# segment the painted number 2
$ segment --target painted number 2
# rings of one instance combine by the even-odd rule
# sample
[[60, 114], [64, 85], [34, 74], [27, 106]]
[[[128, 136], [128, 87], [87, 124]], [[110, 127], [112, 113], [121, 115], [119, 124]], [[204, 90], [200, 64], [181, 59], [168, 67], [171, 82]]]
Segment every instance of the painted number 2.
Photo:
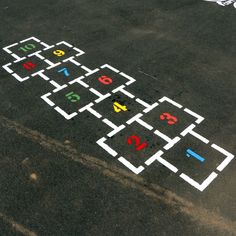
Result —
[[169, 125], [173, 125], [177, 123], [178, 119], [174, 116], [173, 116], [169, 113], [163, 113], [160, 115], [160, 119], [163, 120], [165, 120], [169, 121], [167, 122]]
[[137, 151], [139, 151], [147, 147], [148, 145], [148, 143], [146, 142], [141, 143], [140, 138], [138, 136], [134, 135], [133, 135], [129, 137], [128, 136], [127, 143], [129, 145], [131, 145], [134, 141], [135, 146]]

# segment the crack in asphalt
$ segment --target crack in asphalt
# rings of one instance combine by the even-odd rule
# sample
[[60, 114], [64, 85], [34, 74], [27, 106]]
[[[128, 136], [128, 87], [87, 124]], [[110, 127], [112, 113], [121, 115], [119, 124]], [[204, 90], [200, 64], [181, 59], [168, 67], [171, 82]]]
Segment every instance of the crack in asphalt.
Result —
[[26, 236], [37, 236], [37, 234], [26, 228], [22, 225], [16, 222], [11, 218], [0, 212], [0, 219], [1, 219], [6, 223], [11, 225], [14, 230], [15, 228], [15, 231], [22, 234]]
[[[114, 165], [110, 164], [95, 157], [90, 156], [86, 154], [82, 154], [76, 149], [72, 147], [45, 135], [35, 130], [33, 130], [22, 125], [5, 117], [0, 115], [0, 122], [3, 127], [12, 130], [26, 138], [41, 145], [42, 147], [54, 152], [59, 153], [70, 159], [90, 168], [98, 170], [105, 176], [110, 178], [129, 188], [133, 188], [141, 192], [153, 200], [159, 202], [159, 201], [171, 207], [175, 210], [182, 213], [191, 218], [191, 220], [207, 228], [229, 233], [236, 236], [236, 223], [228, 219], [223, 217], [217, 213], [195, 205], [191, 201], [187, 200], [168, 190], [156, 184], [148, 184], [143, 177], [135, 175]], [[34, 232], [29, 236], [35, 236]]]

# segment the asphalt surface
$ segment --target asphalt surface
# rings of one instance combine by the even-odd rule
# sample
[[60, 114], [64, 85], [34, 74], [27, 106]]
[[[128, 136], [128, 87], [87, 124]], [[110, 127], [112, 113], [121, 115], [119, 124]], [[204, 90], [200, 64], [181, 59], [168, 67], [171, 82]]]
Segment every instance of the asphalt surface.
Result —
[[[227, 156], [232, 157], [236, 152], [235, 141], [236, 63], [236, 9], [231, 5], [223, 7], [215, 3], [198, 0], [100, 1], [82, 0], [12, 1], [0, 0], [0, 44], [2, 48], [33, 36], [49, 45], [64, 41], [85, 52], [85, 54], [75, 57], [76, 61], [92, 70], [108, 64], [134, 78], [135, 82], [125, 87], [125, 91], [135, 95], [135, 100], [120, 91], [97, 103], [93, 101], [98, 98], [83, 87], [78, 92], [82, 103], [70, 102], [66, 94], [77, 91], [77, 82], [55, 93], [51, 92], [56, 87], [38, 75], [21, 82], [1, 67], [0, 94], [1, 100], [0, 117], [0, 235], [6, 236], [17, 235], [152, 235], [236, 235], [236, 200], [235, 173], [236, 163], [234, 159], [224, 168], [218, 167]], [[88, 85], [104, 94], [127, 82], [127, 78], [106, 68], [97, 73], [87, 77]], [[46, 69], [45, 61], [30, 56], [37, 68], [23, 68], [22, 63], [27, 63], [29, 58], [15, 63], [14, 57], [1, 49], [1, 66], [12, 63], [12, 71], [23, 76], [33, 70]], [[70, 114], [80, 104], [96, 103], [93, 109], [103, 116], [100, 119], [87, 110], [68, 120], [45, 102], [40, 96], [49, 93], [54, 93], [50, 98], [56, 105], [64, 108]], [[70, 66], [63, 62], [59, 67], [54, 67], [45, 71], [46, 75], [60, 84], [66, 83], [89, 72], [79, 68], [69, 68], [72, 78], [56, 70]], [[196, 117], [167, 102], [157, 101], [163, 97], [167, 97], [205, 118], [202, 122], [196, 122]], [[172, 139], [177, 136], [182, 139], [172, 147], [164, 149], [167, 141], [152, 132], [157, 129]], [[138, 174], [134, 173], [117, 159], [122, 156], [135, 166], [146, 167]], [[151, 132], [136, 120], [128, 126], [125, 122], [139, 113], [143, 113], [142, 120], [154, 128]], [[126, 128], [109, 137], [107, 136], [113, 129], [103, 121], [107, 119], [117, 126], [126, 124]], [[95, 142], [106, 136], [105, 143], [119, 154], [114, 157]], [[61, 57], [53, 54], [55, 48], [44, 51], [42, 55], [47, 59], [57, 63]], [[137, 102], [136, 97], [150, 104], [159, 103], [158, 107], [145, 114], [143, 105]], [[114, 80], [110, 88], [95, 79], [105, 74]], [[168, 119], [160, 120], [163, 113], [174, 114], [178, 121], [174, 124], [167, 124]], [[199, 190], [179, 176], [183, 172], [199, 183]], [[149, 166], [144, 163], [159, 150], [163, 151], [162, 159], [154, 160]], [[218, 177], [202, 189], [200, 185], [213, 171]], [[25, 46], [24, 42], [11, 48], [21, 57], [30, 53], [18, 48]], [[127, 111], [115, 112], [113, 105], [114, 101], [127, 106]], [[75, 52], [64, 45], [56, 48], [65, 50], [67, 55], [74, 56]], [[189, 134], [179, 134], [192, 123], [195, 127]], [[168, 169], [160, 160], [165, 160], [172, 164], [178, 171]], [[187, 149], [193, 150], [198, 156], [186, 156]], [[131, 139], [131, 145], [126, 139], [134, 135], [138, 136], [140, 140]], [[216, 145], [226, 151], [220, 152], [215, 149]], [[146, 142], [148, 146], [135, 150]], [[199, 156], [205, 160], [200, 162]], [[36, 43], [37, 47], [43, 46]]]

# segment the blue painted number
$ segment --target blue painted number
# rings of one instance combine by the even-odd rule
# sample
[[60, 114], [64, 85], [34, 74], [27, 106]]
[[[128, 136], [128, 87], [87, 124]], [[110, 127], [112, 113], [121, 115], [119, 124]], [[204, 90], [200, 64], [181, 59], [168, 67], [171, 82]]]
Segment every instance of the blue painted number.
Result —
[[63, 68], [57, 71], [60, 73], [62, 73], [60, 72], [65, 73], [63, 74], [67, 77], [70, 75], [67, 69], [68, 68]]

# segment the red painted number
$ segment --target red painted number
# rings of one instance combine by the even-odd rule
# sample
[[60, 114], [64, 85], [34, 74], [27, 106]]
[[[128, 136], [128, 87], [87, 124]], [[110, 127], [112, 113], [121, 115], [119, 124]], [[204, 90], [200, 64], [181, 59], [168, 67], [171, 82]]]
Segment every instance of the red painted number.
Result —
[[138, 136], [134, 135], [130, 136], [127, 140], [127, 144], [130, 145], [133, 143], [134, 140], [135, 146], [137, 151], [139, 151], [147, 147], [148, 145], [148, 143], [146, 142], [141, 143], [140, 138]]
[[108, 85], [112, 83], [113, 82], [112, 79], [106, 76], [102, 76], [98, 78], [98, 81], [103, 84], [106, 85]]
[[174, 116], [170, 115], [172, 114], [167, 113], [163, 113], [160, 115], [160, 119], [162, 120], [166, 120], [169, 122], [166, 122], [170, 125], [173, 125], [177, 123], [178, 119]]
[[33, 63], [31, 62], [27, 62], [23, 64], [23, 67], [29, 71], [30, 70], [36, 67], [37, 66]]

